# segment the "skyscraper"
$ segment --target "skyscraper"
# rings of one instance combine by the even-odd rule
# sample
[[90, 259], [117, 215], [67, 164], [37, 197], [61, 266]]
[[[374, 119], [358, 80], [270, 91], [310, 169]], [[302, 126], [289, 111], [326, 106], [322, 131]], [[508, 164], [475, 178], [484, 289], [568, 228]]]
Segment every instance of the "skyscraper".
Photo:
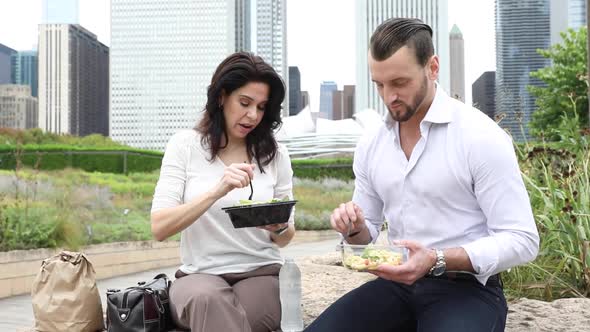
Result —
[[14, 84], [23, 85], [27, 85], [31, 87], [31, 93], [33, 97], [38, 97], [38, 60], [37, 51], [20, 51], [11, 56], [11, 82]]
[[337, 84], [332, 81], [323, 81], [320, 86], [320, 109], [319, 107], [320, 117], [328, 119], [333, 119], [333, 100], [332, 93], [337, 90]]
[[42, 24], [50, 24], [54, 23], [59, 24], [79, 24], [79, 5], [78, 0], [43, 0], [42, 5]]
[[17, 51], [7, 46], [0, 44], [0, 84], [7, 84], [11, 82], [11, 56], [17, 52]]
[[355, 92], [356, 88], [355, 85], [344, 85], [343, 88], [342, 117], [343, 119], [352, 118], [355, 111]]
[[289, 115], [295, 115], [299, 113], [303, 107], [302, 106], [301, 89], [300, 91], [301, 82], [301, 78], [299, 68], [296, 66], [289, 66]]
[[352, 118], [354, 111], [354, 101], [355, 85], [344, 85], [342, 91], [338, 90], [332, 92], [333, 102], [333, 115], [332, 120], [340, 120]]
[[64, 24], [41, 24], [39, 28], [39, 127], [45, 131], [56, 133], [64, 133], [82, 136], [96, 133], [108, 136], [108, 121], [109, 49], [97, 40], [97, 36], [78, 25]]
[[31, 96], [31, 88], [27, 85], [1, 84], [0, 87], [0, 128], [5, 127], [19, 129], [23, 129], [36, 128], [38, 125], [38, 107], [37, 98]]
[[560, 33], [564, 32], [569, 28], [577, 30], [581, 27], [586, 25], [586, 0], [550, 0], [550, 13], [551, 45], [557, 44], [563, 42]]
[[495, 72], [493, 71], [487, 71], [482, 74], [472, 85], [472, 96], [473, 106], [481, 111], [493, 119], [495, 118]]
[[464, 43], [463, 36], [457, 25], [453, 25], [449, 35], [450, 41], [450, 95], [455, 98], [464, 102], [465, 100], [465, 72], [464, 49]]
[[[236, 51], [250, 51], [260, 56], [275, 69], [287, 86], [289, 81], [287, 60], [286, 5], [286, 0], [235, 0], [236, 34]], [[289, 116], [289, 98], [285, 98], [283, 105], [283, 116]]]
[[301, 91], [301, 97], [302, 109], [306, 107], [310, 104], [310, 99], [308, 91]]
[[236, 51], [251, 51], [252, 19], [252, 0], [235, 0], [235, 31]]
[[[135, 147], [162, 150], [170, 137], [179, 130], [193, 127], [199, 119], [206, 102], [207, 88], [216, 67], [225, 57], [237, 50], [251, 51], [259, 55], [279, 72], [287, 85], [288, 81], [286, 54], [286, 20], [284, 0], [227, 0], [223, 1], [201, 0], [154, 1], [150, 0], [111, 0], [111, 135], [113, 139]], [[283, 111], [288, 114], [288, 100]]]
[[[287, 47], [287, 17], [286, 12], [287, 8], [287, 4], [286, 0], [250, 0], [256, 2], [256, 27], [255, 31], [256, 41], [252, 48], [255, 53], [259, 55], [272, 66], [283, 79], [287, 85], [289, 81], [288, 76]], [[283, 116], [289, 116], [288, 98], [285, 98], [284, 109]]]
[[439, 83], [448, 92], [450, 87], [449, 76], [449, 46], [448, 21], [448, 0], [425, 0], [417, 1], [381, 0], [357, 0], [356, 5], [356, 21], [357, 25], [356, 46], [357, 50], [356, 55], [356, 112], [369, 108], [376, 110], [384, 115], [386, 110], [371, 79], [367, 62], [367, 53], [370, 37], [376, 28], [387, 19], [395, 17], [401, 17], [418, 18], [431, 26], [434, 32], [433, 41], [435, 49], [435, 53], [439, 55], [440, 62]]
[[516, 141], [521, 141], [528, 136], [528, 124], [536, 107], [534, 97], [528, 92], [527, 85], [533, 85], [541, 86], [543, 82], [529, 76], [531, 72], [550, 65], [550, 61], [537, 53], [536, 49], [547, 49], [550, 44], [550, 9], [549, 0], [496, 0], [496, 114], [503, 114], [504, 118], [500, 124], [503, 128], [508, 129]]
[[179, 130], [194, 127], [205, 105], [207, 90], [214, 70], [222, 60], [236, 49], [235, 26], [235, 1], [194, 1], [186, 0], [176, 1], [126, 0], [111, 0], [111, 137], [115, 140], [135, 147], [157, 150], [163, 150], [170, 136]]
[[587, 15], [586, 11], [587, 1], [585, 0], [568, 0], [568, 26], [576, 30], [583, 26], [586, 26], [587, 22]]

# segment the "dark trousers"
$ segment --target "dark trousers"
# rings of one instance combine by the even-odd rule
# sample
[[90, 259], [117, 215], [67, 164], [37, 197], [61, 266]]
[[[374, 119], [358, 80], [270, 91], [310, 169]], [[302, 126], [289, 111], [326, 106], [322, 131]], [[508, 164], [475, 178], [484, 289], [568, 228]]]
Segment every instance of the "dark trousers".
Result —
[[408, 286], [379, 278], [369, 282], [346, 294], [323, 312], [305, 331], [310, 332], [328, 332], [332, 331], [343, 332], [361, 332], [365, 331], [378, 332], [416, 331], [421, 332], [488, 332], [504, 331], [507, 312], [507, 306], [500, 279], [496, 275], [484, 287], [471, 276], [458, 278], [444, 276], [442, 277], [425, 277]]

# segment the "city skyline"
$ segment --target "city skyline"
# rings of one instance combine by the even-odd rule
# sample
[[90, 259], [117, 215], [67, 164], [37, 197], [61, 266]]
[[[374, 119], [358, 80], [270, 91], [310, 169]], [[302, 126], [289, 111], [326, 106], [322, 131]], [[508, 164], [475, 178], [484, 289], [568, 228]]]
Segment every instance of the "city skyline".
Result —
[[[299, 66], [301, 74], [301, 90], [309, 92], [313, 110], [319, 110], [320, 81], [329, 80], [335, 81], [340, 89], [345, 85], [356, 85], [355, 68], [356, 64], [354, 10], [354, 0], [297, 0], [288, 3], [287, 14], [287, 40], [288, 66]], [[494, 0], [483, 0], [475, 2], [467, 0], [448, 0], [449, 4], [448, 31], [456, 23], [463, 33], [465, 42], [465, 62], [466, 102], [471, 102], [471, 85], [484, 71], [495, 71]], [[18, 51], [33, 49], [37, 42], [37, 24], [41, 23], [42, 11], [42, 0], [25, 0], [18, 2], [10, 2], [1, 4], [0, 19], [0, 42]], [[97, 35], [99, 41], [110, 47], [110, 0], [79, 0], [79, 18], [81, 26]], [[338, 15], [325, 15], [325, 13], [338, 8]]]

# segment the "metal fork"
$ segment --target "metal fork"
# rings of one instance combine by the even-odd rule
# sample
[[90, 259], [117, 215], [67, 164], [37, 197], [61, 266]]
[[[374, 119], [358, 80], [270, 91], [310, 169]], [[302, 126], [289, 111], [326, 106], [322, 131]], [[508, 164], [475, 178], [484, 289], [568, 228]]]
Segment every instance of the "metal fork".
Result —
[[[249, 176], [249, 184], [251, 191], [250, 195], [248, 199], [248, 200], [252, 200], [253, 194], [253, 187], [251, 178]], [[247, 163], [245, 160], [244, 163]]]
[[350, 236], [352, 228], [352, 221], [349, 221], [347, 225], [347, 231], [346, 238], [348, 238]]

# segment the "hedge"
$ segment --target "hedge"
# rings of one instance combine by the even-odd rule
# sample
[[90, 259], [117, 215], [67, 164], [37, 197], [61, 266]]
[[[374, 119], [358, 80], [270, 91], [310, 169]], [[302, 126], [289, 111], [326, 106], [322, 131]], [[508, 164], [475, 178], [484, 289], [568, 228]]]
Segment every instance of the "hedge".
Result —
[[[25, 145], [18, 151], [12, 146], [0, 145], [0, 169], [16, 169], [16, 154], [20, 154], [20, 158], [22, 165], [43, 170], [52, 170], [68, 168], [77, 168], [92, 172], [93, 171], [108, 173], [125, 173], [150, 172], [160, 168], [162, 152], [135, 149], [127, 147], [110, 147], [106, 148], [88, 147], [76, 147], [64, 145]], [[331, 159], [293, 160], [292, 165], [295, 177], [315, 179], [325, 177], [337, 178], [347, 180], [353, 178], [352, 158]]]
[[22, 165], [43, 170], [50, 170], [61, 169], [69, 167], [82, 169], [90, 172], [95, 171], [109, 173], [150, 172], [159, 168], [161, 163], [162, 153], [154, 151], [149, 151], [136, 149], [125, 147], [109, 147], [105, 148], [89, 147], [75, 147], [63, 145], [26, 145], [17, 151], [14, 146], [0, 145], [0, 169], [15, 169], [17, 160], [16, 156], [19, 155]]
[[299, 160], [292, 160], [292, 166], [295, 176], [299, 178], [304, 178], [315, 179], [328, 177], [332, 178], [336, 178], [344, 180], [349, 180], [354, 178], [352, 167], [352, 158], [340, 158], [338, 159], [321, 159]]

